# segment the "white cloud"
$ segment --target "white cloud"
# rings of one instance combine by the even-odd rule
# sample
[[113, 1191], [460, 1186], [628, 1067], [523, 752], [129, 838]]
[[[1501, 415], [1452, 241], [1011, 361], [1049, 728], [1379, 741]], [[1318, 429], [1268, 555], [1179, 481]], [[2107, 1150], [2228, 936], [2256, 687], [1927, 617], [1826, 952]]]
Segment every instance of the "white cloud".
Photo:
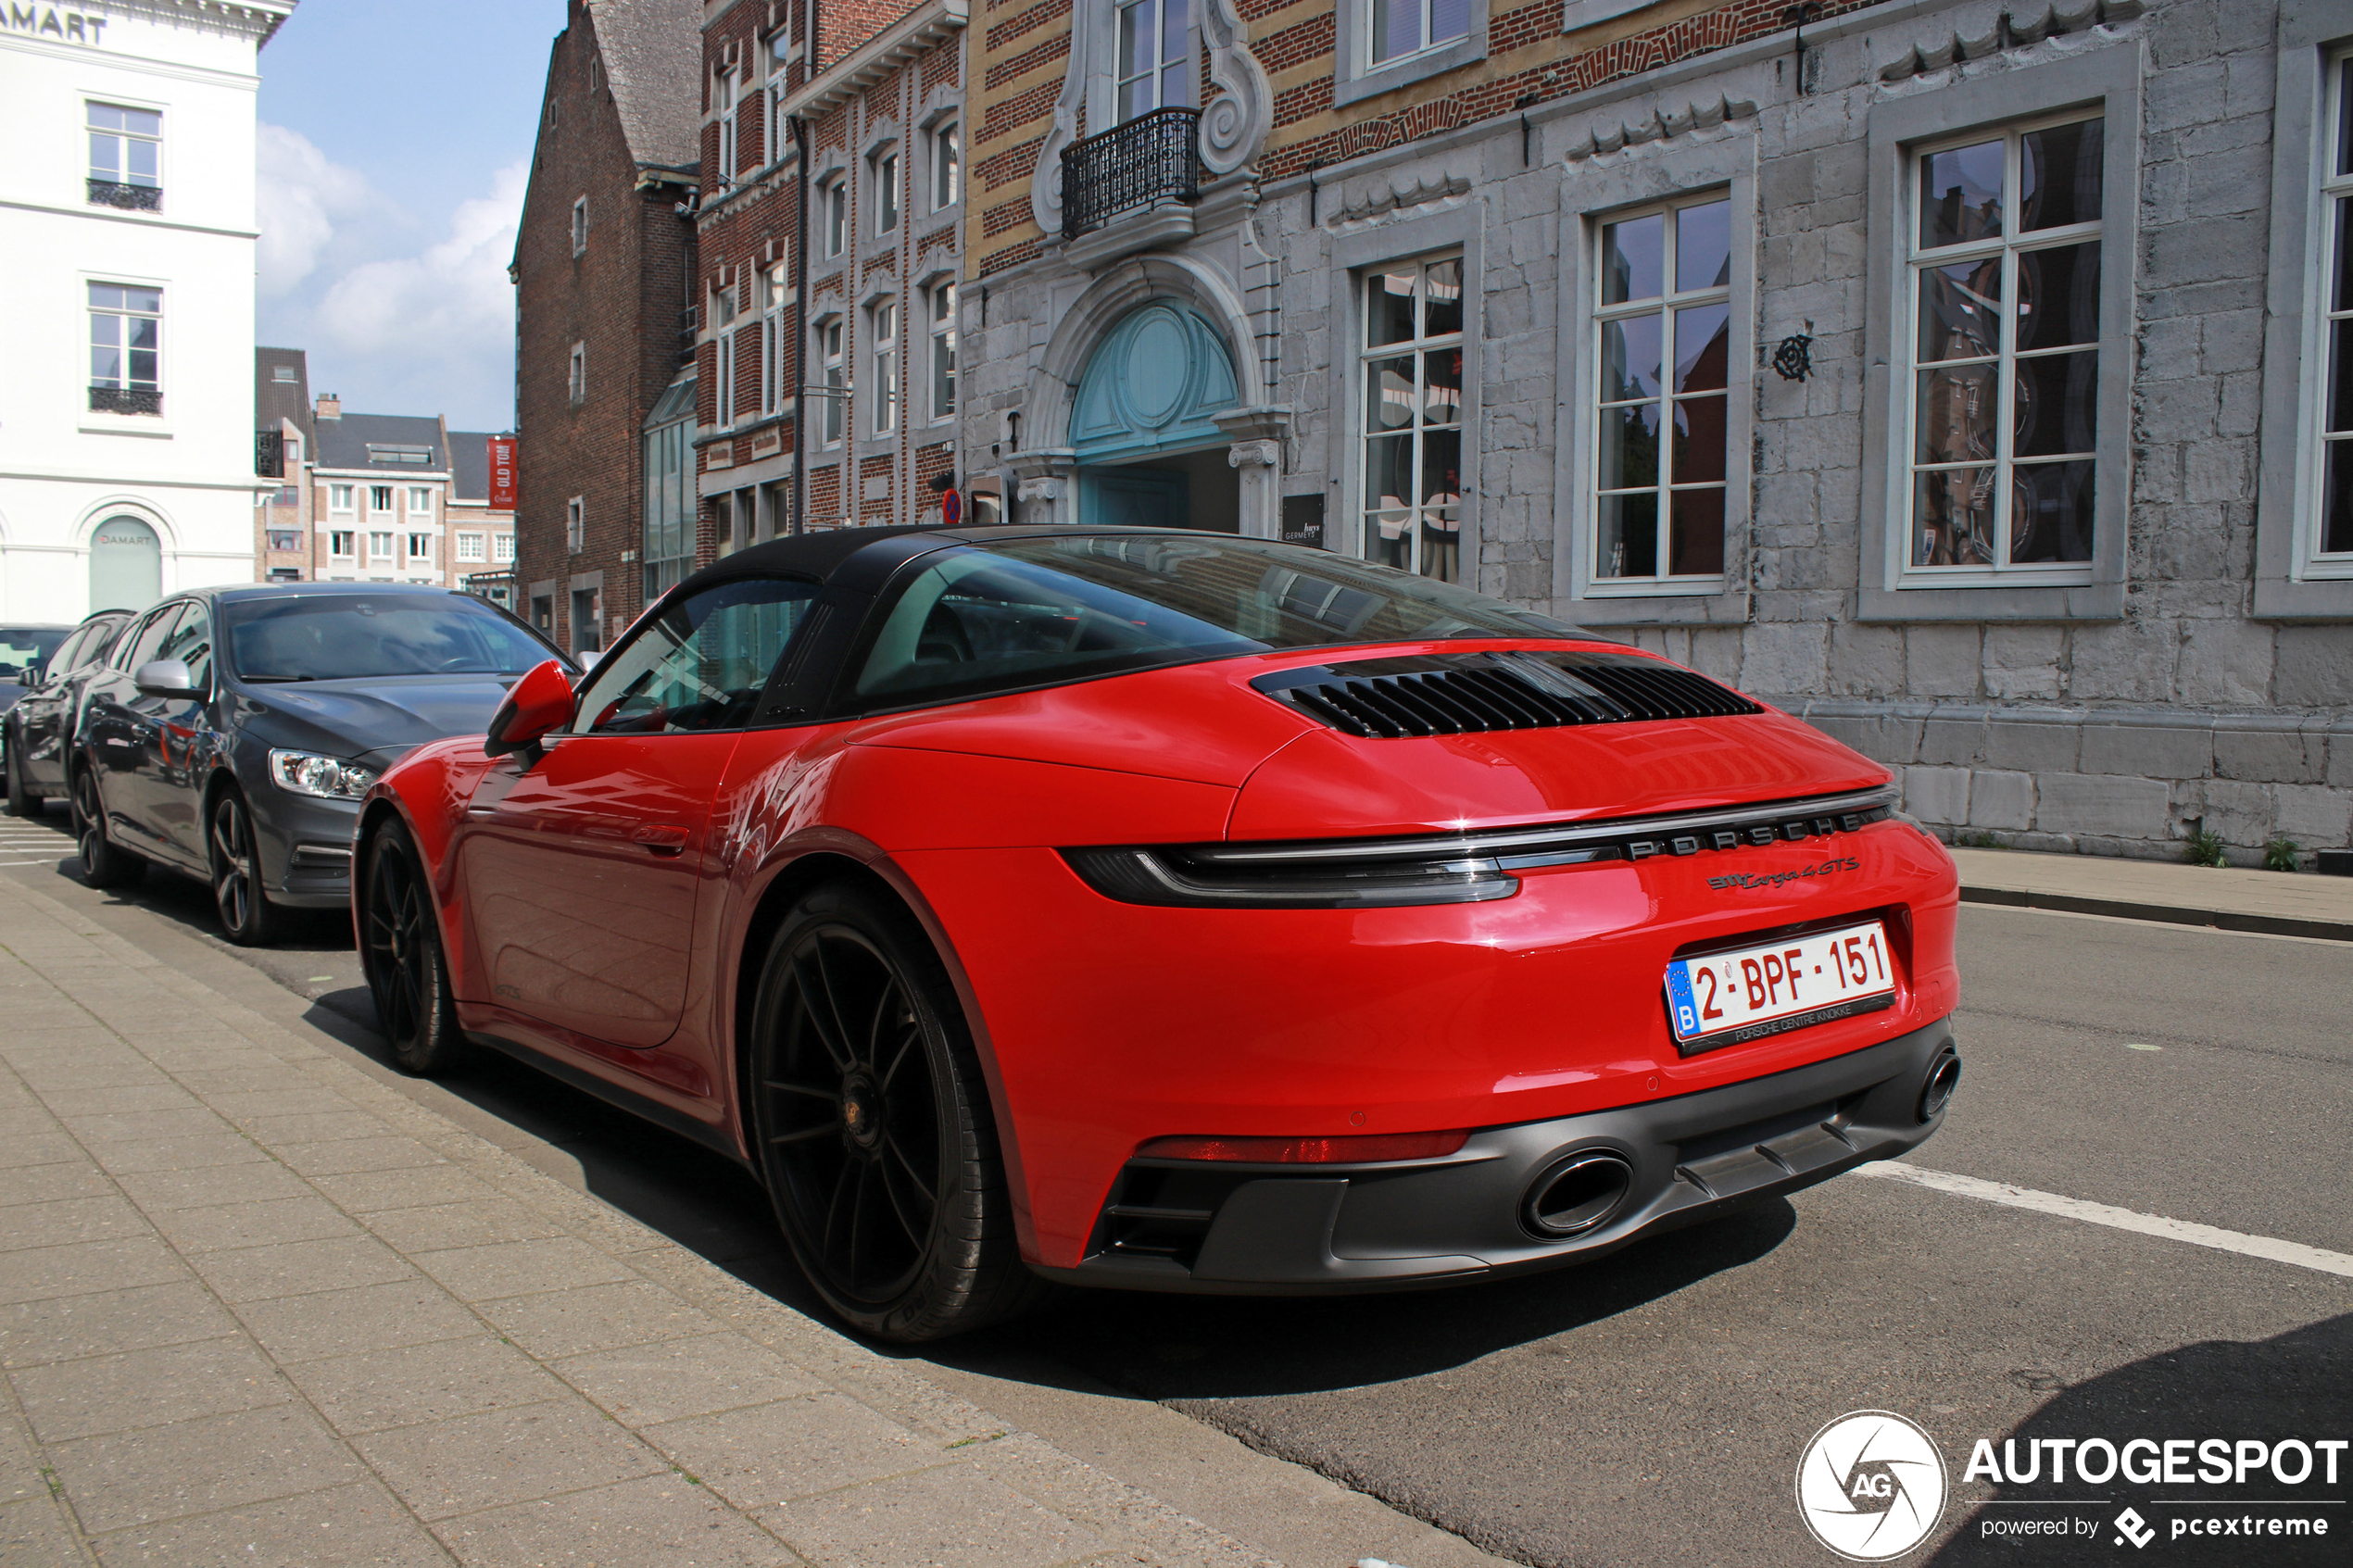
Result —
[[343, 220], [364, 217], [384, 205], [359, 171], [332, 162], [316, 145], [296, 132], [265, 122], [259, 125], [258, 138], [258, 288], [264, 299], [291, 294], [316, 269]]
[[316, 324], [333, 343], [358, 355], [439, 358], [460, 363], [479, 362], [487, 347], [501, 355], [511, 352], [514, 295], [506, 270], [513, 254], [528, 170], [520, 161], [496, 173], [491, 194], [461, 202], [450, 216], [448, 236], [415, 257], [376, 260], [354, 267], [330, 285], [321, 303]]

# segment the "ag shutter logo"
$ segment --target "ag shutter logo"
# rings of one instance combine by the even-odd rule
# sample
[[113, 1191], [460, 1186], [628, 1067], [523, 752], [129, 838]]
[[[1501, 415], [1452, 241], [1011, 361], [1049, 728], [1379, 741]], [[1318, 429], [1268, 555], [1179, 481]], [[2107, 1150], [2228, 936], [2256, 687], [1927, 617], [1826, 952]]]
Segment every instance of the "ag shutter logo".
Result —
[[1854, 1562], [1882, 1562], [1906, 1553], [1924, 1540], [1940, 1518], [1947, 1497], [1947, 1479], [1943, 1461], [1928, 1433], [1906, 1418], [1882, 1411], [1857, 1411], [1832, 1421], [1815, 1435], [1802, 1455], [1794, 1486], [1801, 1513], [1812, 1535], [1831, 1552]]

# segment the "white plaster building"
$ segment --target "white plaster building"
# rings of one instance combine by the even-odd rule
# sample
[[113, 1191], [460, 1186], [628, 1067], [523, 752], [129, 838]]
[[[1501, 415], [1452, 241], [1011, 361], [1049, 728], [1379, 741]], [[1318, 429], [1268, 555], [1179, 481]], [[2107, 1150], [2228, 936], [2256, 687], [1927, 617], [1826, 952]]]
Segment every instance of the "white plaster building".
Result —
[[141, 605], [187, 585], [253, 580], [256, 495], [254, 439], [255, 146], [258, 51], [295, 8], [296, 0], [85, 0], [82, 5], [0, 5], [0, 245], [12, 306], [0, 332], [0, 615], [62, 621], [110, 605]]

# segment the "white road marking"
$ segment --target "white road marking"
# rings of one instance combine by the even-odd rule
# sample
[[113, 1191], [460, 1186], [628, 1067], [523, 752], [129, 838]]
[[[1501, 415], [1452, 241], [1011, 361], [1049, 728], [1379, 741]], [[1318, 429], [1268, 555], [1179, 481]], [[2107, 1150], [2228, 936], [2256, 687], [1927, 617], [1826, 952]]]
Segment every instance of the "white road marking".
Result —
[[1855, 1168], [1858, 1174], [1905, 1182], [1941, 1191], [2137, 1233], [2287, 1263], [2341, 1276], [2353, 1277], [2353, 1256], [2282, 1239], [2261, 1236], [2119, 1208], [1957, 1174], [1888, 1161], [1876, 1161]]

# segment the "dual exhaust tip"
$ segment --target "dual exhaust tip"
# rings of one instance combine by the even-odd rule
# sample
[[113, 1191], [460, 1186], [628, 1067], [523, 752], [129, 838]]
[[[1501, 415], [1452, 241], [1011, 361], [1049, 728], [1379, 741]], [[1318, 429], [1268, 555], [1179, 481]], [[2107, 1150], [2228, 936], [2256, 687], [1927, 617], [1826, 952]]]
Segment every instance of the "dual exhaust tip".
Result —
[[[1550, 1239], [1564, 1239], [1591, 1233], [1607, 1223], [1624, 1204], [1632, 1188], [1635, 1172], [1627, 1159], [1606, 1148], [1590, 1148], [1574, 1152], [1552, 1163], [1530, 1185], [1521, 1205], [1521, 1222], [1532, 1233]], [[1957, 1048], [1948, 1041], [1932, 1060], [1924, 1076], [1917, 1108], [1918, 1120], [1924, 1124], [1936, 1119], [1948, 1107], [1961, 1078], [1961, 1061]]]

